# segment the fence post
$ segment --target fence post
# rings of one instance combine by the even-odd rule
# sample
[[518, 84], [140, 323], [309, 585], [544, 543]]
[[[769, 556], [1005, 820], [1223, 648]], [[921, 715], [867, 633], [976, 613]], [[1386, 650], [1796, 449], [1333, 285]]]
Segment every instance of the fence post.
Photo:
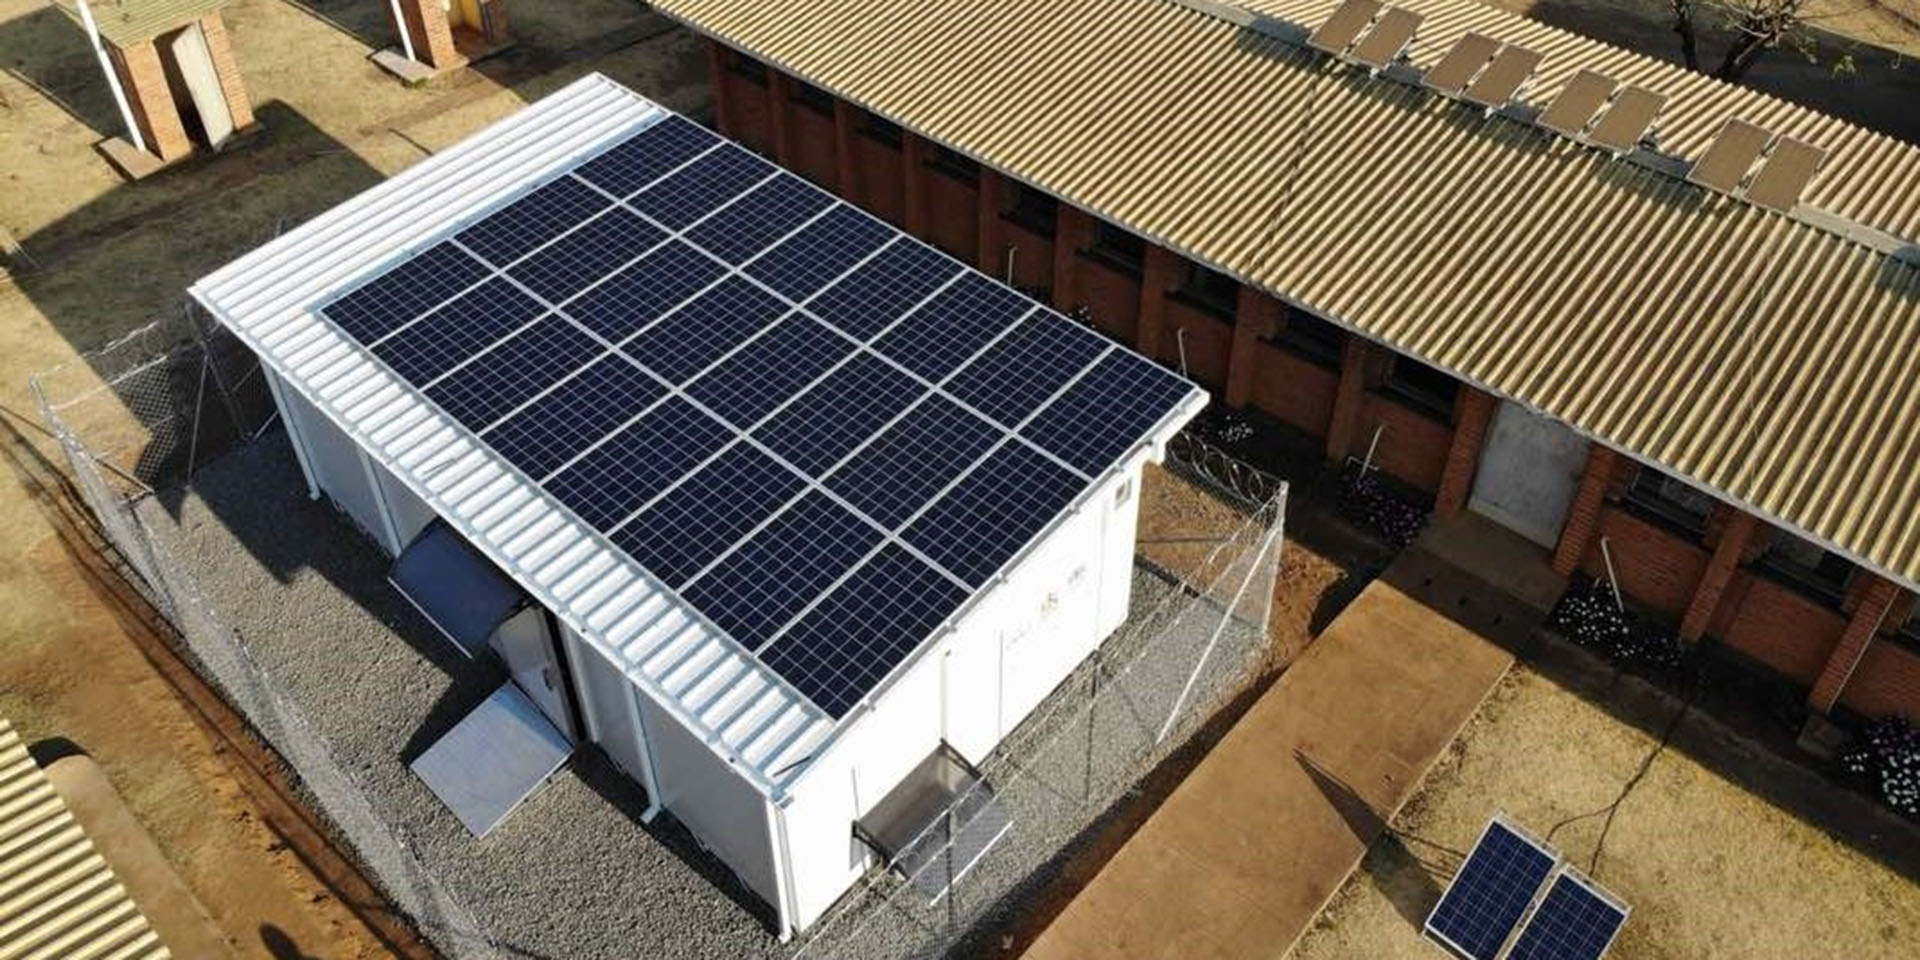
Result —
[[206, 330], [199, 321], [194, 306], [189, 302], [182, 305], [183, 313], [213, 377], [217, 392], [221, 397], [236, 438], [246, 437], [247, 433], [232, 390], [221, 371]]

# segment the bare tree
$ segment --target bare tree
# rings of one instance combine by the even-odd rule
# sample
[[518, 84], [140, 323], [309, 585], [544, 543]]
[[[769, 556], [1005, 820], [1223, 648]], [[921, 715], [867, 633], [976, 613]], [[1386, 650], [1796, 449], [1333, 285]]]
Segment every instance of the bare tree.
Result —
[[[1739, 82], [1756, 62], [1769, 51], [1784, 45], [1802, 46], [1810, 50], [1811, 43], [1802, 30], [1811, 18], [1807, 14], [1808, 0], [1710, 0], [1711, 14], [1732, 37], [1718, 66], [1710, 72], [1714, 77], [1731, 82]], [[1684, 61], [1690, 69], [1707, 73], [1701, 62], [1699, 48], [1701, 5], [1694, 0], [1668, 0]]]

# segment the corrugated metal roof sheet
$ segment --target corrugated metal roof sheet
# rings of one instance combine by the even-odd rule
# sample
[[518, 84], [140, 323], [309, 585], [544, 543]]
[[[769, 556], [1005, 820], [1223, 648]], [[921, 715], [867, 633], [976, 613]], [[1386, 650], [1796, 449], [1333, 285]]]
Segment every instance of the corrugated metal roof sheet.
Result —
[[1194, 0], [999, 0], [957, 7], [890, 0], [660, 0], [656, 8], [940, 142], [1295, 303], [1673, 471], [1914, 586], [1920, 573], [1920, 266], [1889, 252], [1920, 233], [1920, 149], [1808, 110], [1464, 0], [1406, 0], [1424, 19], [1410, 52], [1415, 68], [1430, 68], [1458, 37], [1475, 30], [1546, 54], [1522, 101], [1538, 108], [1583, 67], [1669, 95], [1658, 133], [1661, 151], [1696, 158], [1729, 115], [1807, 140], [1832, 152], [1797, 215], [1787, 216], [1691, 185], [1650, 163], [1615, 159], [1511, 115], [1485, 113], [1388, 76], [1370, 77], [1277, 35], [1302, 37], [1336, 8], [1336, 0], [1253, 0], [1250, 13]]
[[598, 74], [583, 78], [278, 238], [197, 282], [190, 291], [285, 380], [535, 597], [720, 755], [736, 762], [759, 788], [773, 796], [800, 775], [807, 759], [834, 729], [832, 720], [741, 646], [482, 443], [313, 309], [332, 294], [439, 240], [550, 175], [666, 116], [664, 110]]
[[11, 960], [112, 958], [116, 960], [163, 960], [171, 955], [101, 855], [95, 848], [9, 722], [0, 717], [0, 958]]
[[[226, 6], [232, 0], [88, 0], [89, 8], [102, 36], [122, 48], [152, 39], [168, 31], [199, 19]], [[77, 0], [55, 0], [56, 4], [77, 23], [81, 23]]]

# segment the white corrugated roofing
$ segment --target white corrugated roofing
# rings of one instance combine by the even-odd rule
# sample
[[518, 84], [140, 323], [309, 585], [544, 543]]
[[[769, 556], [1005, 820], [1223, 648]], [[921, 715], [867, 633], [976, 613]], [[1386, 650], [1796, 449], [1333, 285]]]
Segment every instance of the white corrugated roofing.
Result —
[[806, 760], [834, 729], [834, 721], [742, 647], [435, 406], [314, 309], [333, 295], [435, 243], [546, 177], [667, 116], [665, 110], [598, 74], [589, 75], [201, 279], [190, 292], [259, 355], [260, 359], [648, 694], [677, 715], [719, 753], [733, 759], [763, 791], [776, 795], [801, 774]]

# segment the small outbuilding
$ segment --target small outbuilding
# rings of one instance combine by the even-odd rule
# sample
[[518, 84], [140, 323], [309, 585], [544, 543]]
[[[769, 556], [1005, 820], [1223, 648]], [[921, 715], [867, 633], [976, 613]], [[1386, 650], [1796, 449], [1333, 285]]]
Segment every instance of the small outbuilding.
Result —
[[387, 0], [399, 31], [400, 45], [377, 53], [373, 59], [378, 65], [406, 81], [419, 81], [505, 49], [512, 41], [504, 0]]
[[575, 743], [591, 740], [644, 787], [653, 813], [664, 806], [777, 912], [784, 933], [809, 927], [873, 864], [945, 860], [916, 879], [931, 898], [1006, 832], [1010, 816], [977, 773], [980, 761], [1127, 618], [1142, 469], [1208, 400], [1202, 389], [626, 88], [593, 74], [201, 279], [192, 294], [260, 356], [308, 481], [395, 557], [391, 581], [463, 651], [503, 659], [513, 680], [411, 763], [472, 831], [482, 836], [562, 764]]

